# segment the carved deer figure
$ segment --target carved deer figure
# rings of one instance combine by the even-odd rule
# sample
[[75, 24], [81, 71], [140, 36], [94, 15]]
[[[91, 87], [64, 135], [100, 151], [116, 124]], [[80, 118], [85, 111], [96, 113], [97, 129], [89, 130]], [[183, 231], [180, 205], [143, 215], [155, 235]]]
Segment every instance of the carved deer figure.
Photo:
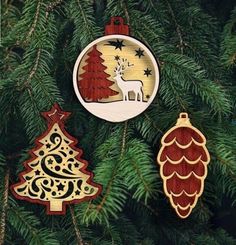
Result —
[[135, 101], [138, 101], [138, 97], [140, 102], [144, 101], [143, 100], [143, 95], [142, 88], [143, 84], [141, 80], [124, 80], [122, 76], [124, 75], [124, 71], [128, 68], [134, 65], [132, 64], [130, 64], [127, 59], [122, 58], [117, 61], [117, 66], [116, 66], [114, 71], [116, 75], [114, 78], [116, 81], [118, 86], [122, 92], [123, 97], [123, 101], [127, 100], [128, 102], [129, 100], [129, 92], [134, 92], [135, 96]]

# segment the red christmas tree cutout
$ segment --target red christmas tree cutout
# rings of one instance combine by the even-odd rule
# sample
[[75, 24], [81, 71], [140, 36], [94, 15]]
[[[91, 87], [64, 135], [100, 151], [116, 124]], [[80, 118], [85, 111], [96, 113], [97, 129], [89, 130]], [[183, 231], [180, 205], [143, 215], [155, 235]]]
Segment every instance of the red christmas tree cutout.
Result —
[[172, 206], [174, 207], [178, 215], [182, 218], [188, 217], [195, 206], [204, 189], [204, 181], [207, 175], [207, 165], [210, 161], [210, 157], [207, 149], [205, 145], [206, 144], [206, 140], [204, 136], [199, 130], [192, 126], [187, 113], [181, 113], [176, 125], [165, 134], [162, 139], [162, 146], [158, 154], [157, 160], [160, 165], [160, 173], [163, 180], [163, 184], [165, 193], [169, 198]]
[[27, 170], [19, 174], [20, 182], [11, 186], [11, 189], [16, 198], [36, 203], [42, 204], [47, 206], [47, 214], [65, 214], [66, 210], [66, 204], [79, 203], [79, 202], [96, 198], [101, 193], [101, 186], [93, 182], [92, 181], [93, 174], [86, 170], [88, 164], [85, 160], [81, 159], [82, 150], [75, 147], [77, 140], [66, 132], [63, 124], [70, 114], [71, 113], [62, 111], [58, 104], [55, 104], [50, 111], [41, 113], [46, 118], [48, 125], [47, 131], [36, 140], [36, 147], [30, 151], [31, 158], [23, 164]]
[[78, 75], [83, 79], [79, 79], [78, 84], [79, 90], [81, 95], [84, 100], [88, 101], [97, 102], [102, 99], [107, 98], [110, 96], [117, 95], [118, 93], [110, 88], [114, 83], [107, 78], [111, 76], [104, 71], [108, 68], [106, 66], [102, 64], [105, 61], [101, 58], [102, 54], [102, 53], [97, 50], [97, 45], [94, 45], [91, 50], [88, 54], [89, 57], [85, 60], [87, 64], [81, 69], [85, 70], [85, 73]]

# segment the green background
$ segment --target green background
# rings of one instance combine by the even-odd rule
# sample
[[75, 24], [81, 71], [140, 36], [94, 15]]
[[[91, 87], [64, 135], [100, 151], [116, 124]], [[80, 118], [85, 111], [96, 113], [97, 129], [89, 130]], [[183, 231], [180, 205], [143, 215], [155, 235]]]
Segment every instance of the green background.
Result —
[[[236, 14], [235, 1], [159, 0], [127, 0], [88, 0], [53, 0], [1, 0], [1, 20], [0, 145], [0, 244], [12, 244], [16, 245], [31, 244], [91, 244], [95, 245], [118, 244], [132, 245], [181, 244], [201, 245], [236, 244], [235, 212], [236, 190], [236, 127], [235, 108], [236, 88], [235, 84], [236, 38]], [[73, 65], [80, 51], [90, 42], [103, 35], [105, 26], [111, 16], [121, 15], [131, 27], [131, 35], [143, 41], [153, 52], [160, 63], [161, 75], [160, 89], [151, 106], [139, 116], [124, 123], [110, 123], [95, 117], [87, 112], [77, 100], [73, 90], [72, 81]], [[66, 125], [68, 132], [79, 140], [78, 147], [84, 150], [83, 158], [89, 161], [89, 170], [94, 172], [95, 176], [94, 180], [103, 185], [103, 193], [91, 203], [86, 203], [68, 207], [66, 216], [47, 216], [44, 206], [14, 199], [9, 190], [9, 185], [17, 182], [19, 172], [24, 169], [22, 163], [29, 158], [28, 150], [34, 148], [34, 139], [45, 131], [46, 125], [39, 112], [49, 110], [56, 101], [65, 109], [73, 113]], [[189, 112], [192, 123], [207, 137], [207, 146], [211, 155], [211, 161], [203, 195], [189, 217], [184, 220], [179, 219], [164, 194], [157, 164], [155, 159], [160, 146], [160, 140], [164, 133], [175, 124], [178, 114], [183, 111]]]

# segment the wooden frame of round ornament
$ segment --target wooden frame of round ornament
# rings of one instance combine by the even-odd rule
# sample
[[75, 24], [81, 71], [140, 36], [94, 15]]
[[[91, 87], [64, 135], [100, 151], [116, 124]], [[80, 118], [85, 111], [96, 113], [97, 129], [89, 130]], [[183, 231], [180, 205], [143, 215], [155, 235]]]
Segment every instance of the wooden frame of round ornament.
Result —
[[[158, 63], [156, 59], [152, 53], [147, 46], [137, 39], [127, 35], [115, 34], [107, 35], [99, 38], [87, 45], [79, 55], [74, 66], [73, 73], [73, 84], [76, 95], [80, 102], [89, 112], [98, 117], [105, 120], [112, 122], [122, 122], [137, 116], [147, 109], [154, 99], [157, 93], [159, 86], [160, 75], [160, 71]], [[95, 45], [103, 41], [107, 41], [111, 39], [115, 39], [120, 40], [118, 39], [129, 41], [137, 45], [145, 51], [151, 61], [154, 68], [155, 76], [155, 83], [153, 91], [145, 105], [139, 106], [142, 104], [134, 104], [130, 103], [126, 106], [125, 104], [120, 106], [120, 111], [115, 110], [118, 108], [112, 106], [109, 110], [95, 107], [97, 106], [95, 105], [100, 103], [93, 103], [85, 102], [80, 93], [78, 86], [78, 70], [81, 62], [84, 56], [88, 51], [90, 49]], [[123, 109], [125, 109], [125, 113], [121, 114]], [[136, 107], [135, 109], [135, 105], [139, 105]]]

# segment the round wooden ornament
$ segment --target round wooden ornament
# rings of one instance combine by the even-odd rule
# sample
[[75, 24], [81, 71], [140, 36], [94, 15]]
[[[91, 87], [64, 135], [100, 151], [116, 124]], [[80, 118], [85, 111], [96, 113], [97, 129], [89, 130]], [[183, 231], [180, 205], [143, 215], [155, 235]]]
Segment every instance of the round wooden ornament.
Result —
[[92, 42], [81, 52], [76, 61], [73, 73], [73, 83], [75, 92], [80, 102], [89, 112], [98, 117], [113, 122], [119, 122], [127, 120], [136, 116], [143, 112], [152, 102], [157, 92], [159, 85], [159, 68], [156, 60], [149, 48], [139, 41], [129, 35], [129, 30], [128, 25], [124, 25], [122, 17], [112, 17], [110, 24], [106, 26], [105, 32], [105, 36], [99, 38]]
[[193, 127], [187, 113], [180, 113], [180, 115], [175, 126], [166, 132], [161, 141], [162, 146], [157, 157], [157, 161], [160, 165], [160, 174], [163, 180], [164, 193], [169, 197], [171, 204], [180, 218], [187, 218], [190, 214], [192, 210], [196, 205], [199, 197], [202, 195], [204, 187], [204, 181], [207, 175], [207, 166], [210, 161], [210, 156], [206, 146], [206, 139], [202, 133], [197, 128]]

